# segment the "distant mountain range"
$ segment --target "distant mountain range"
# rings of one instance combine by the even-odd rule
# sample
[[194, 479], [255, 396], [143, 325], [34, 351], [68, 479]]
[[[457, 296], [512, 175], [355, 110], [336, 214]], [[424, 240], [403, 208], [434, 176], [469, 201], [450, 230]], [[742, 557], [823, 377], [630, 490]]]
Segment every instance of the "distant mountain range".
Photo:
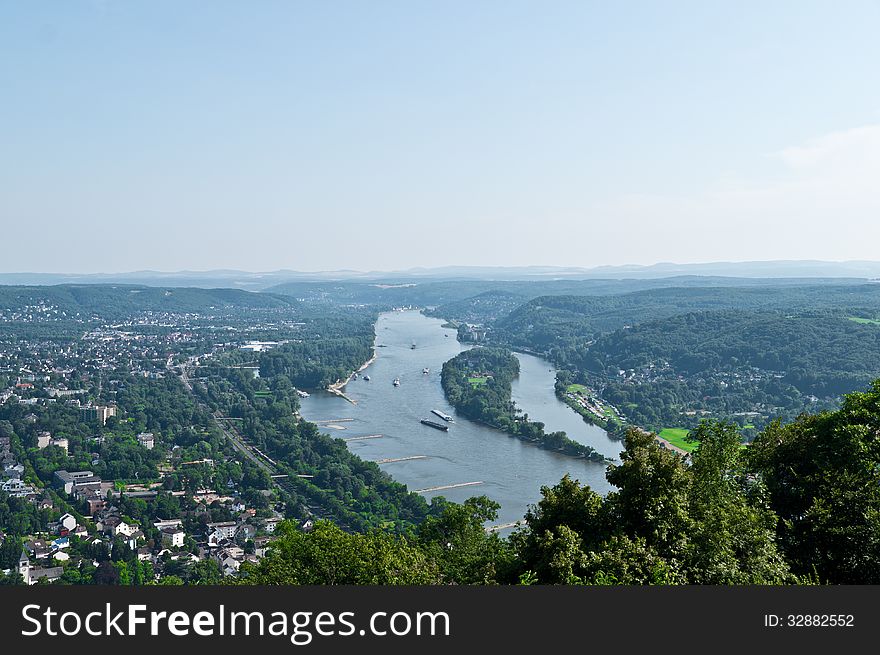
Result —
[[604, 266], [590, 268], [543, 266], [506, 267], [452, 266], [433, 268], [416, 268], [398, 271], [374, 271], [364, 272], [349, 270], [302, 272], [287, 270], [256, 272], [229, 270], [161, 272], [149, 270], [110, 274], [0, 273], [0, 285], [103, 284], [109, 283], [159, 286], [215, 288], [221, 287], [257, 291], [288, 282], [324, 282], [337, 281], [399, 284], [409, 282], [466, 279], [475, 280], [632, 279], [652, 279], [683, 276], [739, 277], [744, 278], [831, 278], [880, 279], [880, 261], [855, 261], [833, 262], [813, 260], [777, 261], [723, 262], [688, 264], [661, 263], [645, 266], [638, 265]]

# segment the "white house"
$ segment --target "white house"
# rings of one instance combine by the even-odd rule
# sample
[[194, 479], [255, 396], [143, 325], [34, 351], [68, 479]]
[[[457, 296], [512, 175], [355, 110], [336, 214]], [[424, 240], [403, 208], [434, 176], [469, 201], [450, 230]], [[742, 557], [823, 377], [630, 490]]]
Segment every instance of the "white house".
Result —
[[238, 525], [236, 522], [216, 522], [216, 523], [207, 523], [208, 533], [215, 533], [219, 539], [233, 539], [237, 531]]
[[137, 439], [140, 445], [147, 449], [153, 449], [155, 444], [154, 434], [149, 432], [146, 432], [137, 434]]
[[138, 525], [129, 524], [124, 521], [120, 521], [120, 523], [113, 528], [114, 535], [123, 535], [129, 537], [139, 530]]
[[65, 513], [58, 521], [61, 527], [69, 531], [73, 531], [77, 527], [78, 523], [77, 519], [69, 513]]
[[175, 548], [180, 548], [184, 546], [185, 533], [180, 527], [165, 527], [160, 530], [162, 537], [163, 544], [169, 545]]
[[23, 497], [28, 495], [34, 493], [34, 489], [17, 478], [13, 478], [0, 483], [0, 491], [2, 491], [13, 497]]

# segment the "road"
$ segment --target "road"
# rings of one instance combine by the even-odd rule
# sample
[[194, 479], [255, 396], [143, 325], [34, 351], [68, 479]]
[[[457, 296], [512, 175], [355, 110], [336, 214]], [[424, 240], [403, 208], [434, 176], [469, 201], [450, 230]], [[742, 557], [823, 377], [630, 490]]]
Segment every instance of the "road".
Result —
[[[215, 423], [236, 451], [243, 455], [256, 465], [271, 475], [277, 474], [274, 463], [267, 457], [255, 448], [246, 443], [244, 439], [233, 428], [231, 429], [223, 422], [227, 420], [219, 411], [210, 413]], [[169, 369], [178, 371], [181, 380], [196, 402], [207, 411], [211, 411], [193, 392], [192, 384], [188, 377], [185, 365], [181, 365], [176, 370], [171, 366], [169, 357]]]
[[[234, 427], [228, 424], [231, 419], [225, 417], [219, 412], [211, 412], [209, 407], [195, 395], [192, 384], [188, 376], [185, 364], [173, 367], [170, 357], [166, 365], [169, 371], [178, 375], [195, 402], [202, 408], [209, 412], [217, 426], [236, 451], [241, 454], [254, 464], [272, 476], [287, 474], [279, 471], [275, 462], [265, 454], [255, 447], [247, 443]], [[348, 525], [329, 514], [321, 506], [307, 505], [308, 510], [316, 518], [324, 518], [332, 520], [345, 530], [350, 530]], [[293, 481], [288, 478], [272, 478], [273, 485], [290, 493], [296, 493], [297, 491]]]

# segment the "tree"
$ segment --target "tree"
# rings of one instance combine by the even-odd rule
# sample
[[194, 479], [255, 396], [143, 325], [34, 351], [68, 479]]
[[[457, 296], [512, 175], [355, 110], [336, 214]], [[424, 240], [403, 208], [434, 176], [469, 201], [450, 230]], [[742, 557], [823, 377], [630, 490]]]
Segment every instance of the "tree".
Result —
[[118, 585], [128, 586], [132, 584], [132, 576], [127, 562], [123, 561], [115, 562], [115, 566], [118, 573]]
[[604, 525], [602, 497], [587, 486], [583, 486], [566, 475], [556, 486], [541, 488], [542, 499], [534, 506], [529, 508], [525, 517], [525, 529], [515, 532], [509, 539], [516, 554], [519, 567], [524, 571], [530, 571], [536, 575], [538, 581], [548, 583], [570, 583], [581, 573], [586, 560], [582, 557], [575, 558], [571, 549], [575, 545], [580, 552], [602, 542], [607, 535]]
[[106, 585], [118, 585], [120, 582], [120, 576], [118, 570], [111, 561], [107, 560], [100, 563], [93, 576], [93, 580], [95, 584]]
[[583, 566], [584, 572], [582, 579], [586, 584], [605, 585], [659, 585], [684, 584], [687, 580], [680, 572], [676, 570], [653, 548], [640, 538], [633, 539], [624, 535], [614, 535], [605, 543], [601, 549], [590, 551]]
[[686, 574], [690, 583], [703, 584], [778, 584], [792, 581], [788, 566], [777, 549], [775, 539], [776, 516], [767, 506], [764, 487], [747, 472], [740, 437], [735, 425], [716, 422], [702, 422], [691, 436], [700, 443], [694, 453], [690, 473], [692, 477], [689, 495], [689, 513], [692, 525], [685, 565]]
[[218, 563], [212, 559], [204, 559], [195, 563], [192, 568], [190, 584], [203, 585], [218, 585], [223, 583], [223, 575]]
[[509, 569], [511, 553], [508, 546], [495, 533], [487, 534], [483, 524], [496, 519], [500, 505], [484, 496], [467, 499], [463, 504], [445, 503], [439, 516], [429, 516], [419, 527], [417, 533], [420, 544], [438, 565], [444, 581], [460, 584], [490, 584], [498, 581], [499, 574], [503, 575]]
[[618, 490], [609, 494], [606, 500], [610, 516], [608, 520], [614, 525], [616, 530], [630, 537], [643, 539], [647, 546], [655, 549], [675, 567], [684, 555], [687, 541], [693, 525], [688, 509], [690, 476], [686, 465], [680, 455], [660, 447], [652, 434], [632, 428], [627, 435], [620, 465], [610, 467], [606, 477]]
[[21, 555], [23, 546], [22, 540], [20, 537], [9, 535], [0, 544], [0, 570], [7, 569], [13, 569], [17, 568], [19, 559]]
[[244, 584], [299, 585], [315, 584], [320, 585], [351, 584], [394, 585], [439, 583], [441, 579], [437, 565], [404, 537], [377, 531], [361, 534], [346, 533], [330, 522], [318, 521], [310, 533], [301, 532], [293, 523], [283, 522], [275, 529], [281, 535], [272, 545], [270, 552], [256, 566], [242, 565], [242, 580]]
[[794, 572], [799, 575], [814, 575], [822, 582], [834, 584], [880, 584], [880, 484], [880, 381], [876, 381], [867, 392], [848, 395], [839, 410], [811, 416], [804, 415], [788, 425], [776, 422], [756, 438], [749, 450], [749, 460], [769, 491], [770, 505], [780, 519], [777, 531], [780, 545]]
[[13, 570], [10, 574], [4, 575], [0, 571], [0, 586], [10, 585], [11, 586], [22, 586], [25, 584], [24, 579], [18, 572], [17, 570]]

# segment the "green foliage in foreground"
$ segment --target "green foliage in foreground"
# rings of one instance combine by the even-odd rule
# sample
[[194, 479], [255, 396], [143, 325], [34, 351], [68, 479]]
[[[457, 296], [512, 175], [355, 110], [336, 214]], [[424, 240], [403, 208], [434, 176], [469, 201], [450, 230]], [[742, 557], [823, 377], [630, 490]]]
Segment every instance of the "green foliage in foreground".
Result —
[[772, 507], [778, 516], [777, 529], [780, 545], [797, 573], [815, 575], [820, 581], [838, 584], [880, 584], [880, 381], [876, 381], [868, 392], [847, 395], [840, 410], [816, 415], [804, 415], [786, 426], [777, 421], [758, 437], [747, 452], [753, 468], [766, 483]]
[[763, 490], [748, 478], [744, 469], [738, 435], [730, 425], [705, 424], [697, 430], [701, 443], [690, 466], [678, 455], [659, 447], [652, 436], [632, 430], [628, 435], [621, 465], [609, 467], [608, 478], [618, 489], [604, 497], [566, 477], [557, 486], [542, 489], [542, 499], [526, 516], [526, 529], [514, 534], [511, 539], [520, 567], [532, 573], [537, 581], [549, 583], [624, 584], [777, 584], [795, 581], [775, 544], [773, 514], [765, 507]]
[[318, 521], [311, 532], [300, 532], [292, 522], [279, 524], [280, 536], [268, 555], [255, 566], [244, 565], [241, 582], [249, 584], [283, 585], [323, 584], [396, 585], [460, 583], [465, 584], [485, 584], [495, 582], [501, 567], [509, 567], [509, 547], [495, 534], [486, 534], [482, 522], [496, 518], [498, 504], [483, 497], [470, 499], [463, 504], [447, 503], [441, 513], [426, 520], [416, 532], [405, 536], [374, 530], [367, 533], [347, 533], [329, 521]]
[[249, 584], [270, 585], [350, 584], [365, 585], [386, 585], [431, 584], [440, 582], [438, 567], [423, 550], [401, 537], [377, 531], [361, 534], [346, 533], [330, 522], [320, 520], [310, 533], [300, 532], [293, 524], [283, 523], [277, 527], [282, 532], [268, 555], [255, 567], [246, 571], [243, 581]]
[[868, 392], [849, 395], [840, 411], [802, 417], [789, 425], [775, 424], [744, 449], [735, 425], [705, 421], [690, 433], [697, 446], [687, 458], [659, 446], [653, 435], [634, 430], [628, 433], [620, 464], [609, 467], [607, 477], [616, 489], [604, 497], [566, 476], [557, 485], [541, 488], [542, 499], [527, 512], [524, 525], [506, 540], [484, 532], [483, 523], [494, 519], [497, 506], [486, 498], [474, 498], [461, 505], [448, 503], [410, 532], [398, 536], [376, 531], [350, 535], [327, 523], [308, 535], [287, 527], [272, 555], [248, 572], [245, 582], [265, 584], [300, 583], [459, 584], [738, 584], [880, 584], [880, 385], [878, 381]]

